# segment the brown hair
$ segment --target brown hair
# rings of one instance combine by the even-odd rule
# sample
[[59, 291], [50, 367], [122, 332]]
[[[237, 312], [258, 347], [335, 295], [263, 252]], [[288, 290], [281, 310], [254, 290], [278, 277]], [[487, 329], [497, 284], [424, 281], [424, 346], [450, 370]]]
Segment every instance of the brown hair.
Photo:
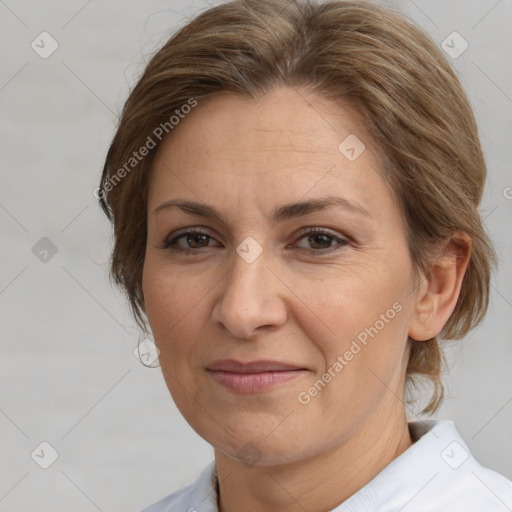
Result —
[[[459, 339], [482, 320], [488, 306], [490, 273], [497, 258], [484, 228], [478, 210], [486, 178], [486, 169], [473, 111], [459, 80], [444, 56], [428, 36], [398, 13], [368, 2], [292, 0], [236, 0], [221, 4], [203, 12], [172, 36], [150, 61], [126, 102], [105, 162], [99, 190], [100, 205], [113, 223], [115, 239], [109, 276], [126, 291], [137, 324], [145, 330], [142, 278], [147, 230], [146, 222], [149, 173], [156, 150], [141, 150], [158, 145], [163, 126], [166, 133], [171, 133], [170, 117], [183, 111], [183, 106], [220, 91], [228, 91], [256, 99], [278, 86], [305, 87], [333, 101], [348, 100], [362, 115], [369, 132], [383, 155], [382, 170], [402, 211], [414, 268], [428, 273], [431, 250], [461, 230], [471, 237], [470, 259], [456, 307], [440, 335], [446, 339]], [[435, 412], [444, 396], [441, 378], [443, 353], [436, 337], [426, 341], [409, 340], [410, 352], [407, 372], [409, 384], [418, 376], [428, 377], [434, 386], [433, 396], [423, 412]]]

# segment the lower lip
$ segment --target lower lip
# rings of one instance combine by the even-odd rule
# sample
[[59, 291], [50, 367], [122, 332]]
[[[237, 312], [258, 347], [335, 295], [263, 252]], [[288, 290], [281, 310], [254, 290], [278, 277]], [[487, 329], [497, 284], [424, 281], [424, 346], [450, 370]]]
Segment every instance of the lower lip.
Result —
[[213, 378], [222, 385], [234, 391], [245, 393], [257, 393], [271, 390], [287, 382], [304, 374], [306, 370], [280, 371], [273, 371], [254, 373], [236, 373], [224, 371], [213, 371], [209, 370]]

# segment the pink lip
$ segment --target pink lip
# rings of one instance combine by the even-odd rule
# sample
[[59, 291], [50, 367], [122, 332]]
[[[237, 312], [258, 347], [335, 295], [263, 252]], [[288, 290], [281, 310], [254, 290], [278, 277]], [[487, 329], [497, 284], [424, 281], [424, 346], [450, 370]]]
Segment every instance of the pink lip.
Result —
[[233, 359], [227, 360], [218, 360], [211, 363], [206, 368], [215, 380], [229, 389], [243, 393], [256, 393], [270, 390], [303, 374], [307, 371], [305, 368], [281, 362], [268, 360], [261, 360], [244, 363]]

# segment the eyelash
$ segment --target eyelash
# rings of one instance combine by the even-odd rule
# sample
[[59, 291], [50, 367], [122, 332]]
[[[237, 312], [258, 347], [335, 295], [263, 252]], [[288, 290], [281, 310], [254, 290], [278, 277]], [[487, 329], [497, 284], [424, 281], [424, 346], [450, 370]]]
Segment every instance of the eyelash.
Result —
[[[299, 248], [299, 250], [318, 255], [326, 254], [340, 249], [350, 243], [346, 238], [341, 238], [322, 228], [304, 228], [308, 231], [302, 231], [299, 235], [298, 241], [312, 235], [326, 235], [336, 242], [338, 243], [325, 249], [311, 249]], [[195, 249], [189, 248], [183, 248], [176, 246], [176, 243], [179, 239], [187, 237], [189, 235], [198, 234], [205, 235], [209, 239], [213, 239], [213, 237], [197, 228], [189, 228], [187, 231], [179, 233], [172, 237], [167, 238], [160, 247], [161, 249], [165, 249], [177, 252], [183, 254], [196, 254], [202, 250], [200, 249], [208, 249], [209, 246], [202, 248]]]

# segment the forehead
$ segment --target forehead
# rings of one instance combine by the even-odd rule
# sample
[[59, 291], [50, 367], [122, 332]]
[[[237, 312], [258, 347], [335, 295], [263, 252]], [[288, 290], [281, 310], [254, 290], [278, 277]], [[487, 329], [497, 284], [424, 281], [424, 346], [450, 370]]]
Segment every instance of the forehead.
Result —
[[[372, 142], [367, 134], [361, 117], [355, 108], [348, 101], [335, 103], [310, 91], [287, 88], [279, 88], [256, 100], [227, 92], [218, 93], [199, 100], [199, 104], [179, 125], [163, 143], [173, 145], [173, 139], [190, 138], [190, 128], [194, 131], [194, 140], [206, 152], [213, 148], [230, 150], [258, 148], [276, 152], [280, 149], [306, 153], [314, 149], [315, 153], [337, 154], [339, 143], [348, 135], [356, 131], [368, 146]], [[188, 152], [187, 157], [200, 157], [202, 153], [193, 155]]]
[[374, 193], [382, 193], [383, 185], [373, 142], [368, 135], [357, 111], [349, 104], [334, 103], [309, 91], [284, 88], [275, 90], [257, 101], [229, 93], [220, 93], [199, 101], [199, 105], [185, 117], [160, 146], [153, 165], [149, 199], [150, 205], [168, 199], [169, 195], [185, 195], [192, 199], [210, 198], [214, 195], [225, 197], [237, 190], [239, 196], [253, 194], [269, 198], [278, 193], [281, 199], [295, 200], [308, 192], [322, 194], [338, 189], [361, 200], [371, 201]]

